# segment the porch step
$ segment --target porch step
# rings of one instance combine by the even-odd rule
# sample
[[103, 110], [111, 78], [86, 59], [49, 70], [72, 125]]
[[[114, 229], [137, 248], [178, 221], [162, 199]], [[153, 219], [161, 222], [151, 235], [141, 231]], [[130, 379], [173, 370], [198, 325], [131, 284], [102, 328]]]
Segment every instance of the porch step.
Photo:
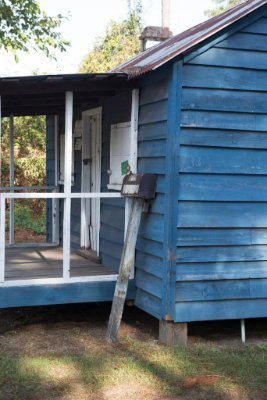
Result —
[[76, 254], [84, 258], [94, 262], [97, 263], [101, 264], [101, 258], [96, 255], [98, 254], [94, 251], [90, 249], [81, 249], [77, 251], [76, 250]]

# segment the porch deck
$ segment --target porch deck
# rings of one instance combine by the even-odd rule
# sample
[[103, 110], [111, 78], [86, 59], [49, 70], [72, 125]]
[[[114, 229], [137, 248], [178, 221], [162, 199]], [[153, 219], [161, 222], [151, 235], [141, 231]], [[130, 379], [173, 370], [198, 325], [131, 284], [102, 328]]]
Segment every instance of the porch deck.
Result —
[[[63, 274], [63, 259], [62, 248], [58, 247], [18, 247], [10, 248], [6, 247], [6, 258], [5, 279], [6, 281], [28, 279], [53, 278], [60, 278]], [[100, 264], [84, 258], [76, 253], [72, 253], [70, 257], [70, 277], [81, 277], [105, 275], [111, 275], [116, 274], [116, 272]]]
[[[0, 309], [3, 308], [29, 306], [37, 306], [74, 303], [95, 302], [112, 301], [114, 295], [115, 285], [117, 278], [116, 272], [98, 263], [96, 263], [74, 253], [70, 256], [70, 278], [74, 280], [67, 282], [61, 281], [63, 273], [63, 261], [62, 248], [58, 247], [21, 247], [11, 248], [7, 247], [6, 252], [5, 275], [5, 283], [0, 285]], [[127, 295], [127, 299], [132, 300], [135, 298], [135, 287], [134, 280], [130, 280]], [[56, 277], [56, 281], [52, 279]]]

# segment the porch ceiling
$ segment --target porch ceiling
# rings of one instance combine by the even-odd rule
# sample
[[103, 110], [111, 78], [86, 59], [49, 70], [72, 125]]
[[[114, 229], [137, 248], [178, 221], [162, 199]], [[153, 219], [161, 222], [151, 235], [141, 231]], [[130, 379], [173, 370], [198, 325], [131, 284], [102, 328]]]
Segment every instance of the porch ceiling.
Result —
[[48, 75], [20, 77], [8, 77], [0, 78], [0, 94], [2, 102], [2, 117], [13, 115], [17, 116], [30, 115], [41, 115], [57, 114], [65, 111], [65, 91], [72, 91], [74, 94], [74, 109], [93, 106], [105, 98], [130, 89], [134, 87], [134, 81], [129, 81], [127, 74], [121, 73], [107, 73], [103, 74], [81, 74], [59, 75]]

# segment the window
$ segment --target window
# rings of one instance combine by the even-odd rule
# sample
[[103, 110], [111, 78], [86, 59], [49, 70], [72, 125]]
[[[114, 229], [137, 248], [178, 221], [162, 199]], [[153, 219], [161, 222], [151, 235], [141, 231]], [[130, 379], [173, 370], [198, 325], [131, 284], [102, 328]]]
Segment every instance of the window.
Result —
[[[65, 162], [65, 135], [60, 135], [60, 160], [59, 179], [59, 184], [64, 184], [64, 180]], [[74, 145], [72, 148], [72, 184], [74, 184]]]
[[110, 151], [110, 168], [108, 172], [109, 174], [109, 183], [108, 188], [111, 189], [120, 190], [123, 179], [127, 171], [130, 159], [130, 146], [131, 126], [131, 122], [116, 124], [111, 126]]

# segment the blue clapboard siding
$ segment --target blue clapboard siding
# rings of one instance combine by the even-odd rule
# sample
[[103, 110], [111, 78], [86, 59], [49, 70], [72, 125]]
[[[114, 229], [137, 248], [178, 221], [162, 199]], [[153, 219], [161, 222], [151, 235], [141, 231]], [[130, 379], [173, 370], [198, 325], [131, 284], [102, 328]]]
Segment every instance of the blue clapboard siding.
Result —
[[[94, 282], [80, 283], [59, 284], [45, 285], [39, 285], [25, 286], [1, 288], [0, 293], [0, 308], [4, 308], [28, 306], [38, 306], [58, 304], [83, 303], [88, 302], [96, 302], [111, 301], [113, 297], [115, 286], [115, 281], [92, 281]], [[127, 296], [128, 300], [134, 298], [135, 290], [133, 281], [130, 281]]]
[[136, 296], [135, 303], [138, 307], [155, 316], [161, 319], [164, 313], [163, 306], [163, 288], [166, 271], [165, 265], [166, 265], [164, 250], [164, 241], [166, 205], [166, 185], [168, 172], [166, 167], [167, 155], [168, 118], [169, 108], [169, 72], [165, 70], [165, 72], [155, 73], [153, 78], [143, 79], [140, 91], [139, 126], [138, 147], [138, 172], [145, 173], [154, 173], [158, 174], [157, 183], [157, 193], [156, 198], [152, 203], [149, 214], [144, 214], [142, 218], [137, 246], [136, 257]]
[[[124, 199], [101, 199], [100, 224], [100, 254], [104, 265], [118, 272], [124, 239], [125, 202]], [[131, 92], [127, 92], [113, 97], [104, 102], [102, 106], [102, 144], [101, 189], [102, 192], [109, 192], [107, 186], [109, 182], [109, 176], [107, 172], [110, 168], [110, 141], [111, 125], [131, 121]]]
[[179, 184], [176, 250], [176, 278], [175, 317], [176, 321], [187, 321], [260, 317], [267, 315], [267, 174], [267, 104], [265, 93], [267, 86], [267, 17], [262, 17], [258, 21], [235, 33], [189, 61], [183, 67], [180, 131], [180, 143]]
[[[55, 144], [55, 116], [47, 116], [46, 119], [46, 186], [54, 186], [55, 182], [55, 150], [54, 152]], [[52, 243], [52, 200], [48, 199], [46, 202], [46, 238], [47, 242]]]

